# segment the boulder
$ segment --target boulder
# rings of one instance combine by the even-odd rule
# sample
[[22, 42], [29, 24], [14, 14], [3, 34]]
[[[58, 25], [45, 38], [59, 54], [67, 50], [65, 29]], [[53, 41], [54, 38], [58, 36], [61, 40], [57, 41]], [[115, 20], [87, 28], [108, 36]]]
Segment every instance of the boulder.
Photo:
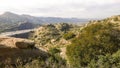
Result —
[[34, 44], [35, 45], [33, 41], [25, 39], [18, 38], [8, 37], [0, 37], [0, 48], [6, 47], [11, 48], [17, 48], [21, 49], [34, 48]]
[[35, 45], [33, 41], [25, 39], [18, 38], [8, 37], [0, 37], [0, 62], [6, 64], [15, 64], [19, 62], [17, 60], [19, 59], [23, 61], [21, 62], [26, 62], [30, 60], [28, 59], [39, 57], [39, 56], [42, 57], [47, 57], [48, 54], [45, 52], [37, 48], [35, 48], [35, 46], [33, 45]]

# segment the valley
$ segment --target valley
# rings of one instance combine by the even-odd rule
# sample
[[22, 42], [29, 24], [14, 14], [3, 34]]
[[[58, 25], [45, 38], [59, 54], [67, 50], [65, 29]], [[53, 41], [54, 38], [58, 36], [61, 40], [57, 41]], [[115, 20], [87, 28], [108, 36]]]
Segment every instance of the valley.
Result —
[[[0, 36], [5, 37], [11, 37], [22, 38], [28, 38], [29, 34], [36, 29], [28, 29], [26, 30], [21, 30], [8, 32], [4, 32], [0, 34]], [[26, 34], [28, 35], [25, 35]], [[24, 37], [22, 37], [22, 36], [23, 36]]]

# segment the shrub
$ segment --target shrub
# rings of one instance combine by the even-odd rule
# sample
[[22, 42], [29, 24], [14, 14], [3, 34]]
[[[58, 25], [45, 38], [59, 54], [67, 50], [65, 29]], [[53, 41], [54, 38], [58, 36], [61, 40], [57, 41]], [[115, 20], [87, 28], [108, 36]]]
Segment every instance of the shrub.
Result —
[[70, 63], [74, 66], [80, 67], [81, 66], [85, 67], [86, 66], [90, 63], [91, 60], [98, 60], [98, 56], [101, 55], [112, 54], [116, 52], [120, 47], [120, 39], [119, 39], [120, 37], [119, 32], [120, 34], [120, 30], [119, 30], [115, 28], [116, 26], [115, 24], [107, 23], [95, 23], [97, 24], [92, 24], [84, 28], [80, 35], [80, 37], [76, 38], [73, 40], [71, 45], [67, 46], [67, 51], [66, 53]]
[[65, 23], [61, 23], [57, 25], [56, 24], [56, 28], [61, 31], [66, 32], [71, 28], [70, 25], [70, 24]]
[[75, 37], [75, 34], [70, 32], [69, 33], [65, 33], [63, 36], [64, 39], [68, 40]]
[[96, 68], [120, 68], [120, 58], [119, 60], [120, 56], [120, 50], [117, 51], [117, 52], [111, 55], [110, 54], [106, 54], [105, 56], [102, 55], [98, 57], [98, 60], [92, 60], [87, 67]]
[[60, 53], [60, 50], [54, 47], [53, 47], [49, 49], [49, 53], [52, 55], [57, 54], [55, 53]]

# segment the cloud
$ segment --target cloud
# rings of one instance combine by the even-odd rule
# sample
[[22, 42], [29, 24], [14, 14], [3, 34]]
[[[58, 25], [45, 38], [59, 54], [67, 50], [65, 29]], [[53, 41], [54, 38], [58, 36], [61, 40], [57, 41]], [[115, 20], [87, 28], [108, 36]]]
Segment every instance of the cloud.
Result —
[[72, 17], [85, 18], [90, 17], [88, 18], [104, 17], [105, 17], [116, 14], [120, 14], [119, 10], [120, 6], [119, 3], [120, 5], [120, 0], [98, 0], [100, 1], [96, 0], [0, 0], [0, 13], [2, 13], [6, 11], [9, 11], [20, 14], [28, 14], [38, 16], [47, 16], [64, 17]]

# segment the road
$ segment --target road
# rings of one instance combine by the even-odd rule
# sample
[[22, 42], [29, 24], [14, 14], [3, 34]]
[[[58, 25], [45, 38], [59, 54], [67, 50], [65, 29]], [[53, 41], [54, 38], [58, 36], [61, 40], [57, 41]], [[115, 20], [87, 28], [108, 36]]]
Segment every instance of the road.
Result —
[[21, 30], [17, 31], [5, 32], [0, 34], [0, 36], [10, 36], [22, 34], [30, 32], [36, 30], [34, 29], [28, 29], [26, 30]]

